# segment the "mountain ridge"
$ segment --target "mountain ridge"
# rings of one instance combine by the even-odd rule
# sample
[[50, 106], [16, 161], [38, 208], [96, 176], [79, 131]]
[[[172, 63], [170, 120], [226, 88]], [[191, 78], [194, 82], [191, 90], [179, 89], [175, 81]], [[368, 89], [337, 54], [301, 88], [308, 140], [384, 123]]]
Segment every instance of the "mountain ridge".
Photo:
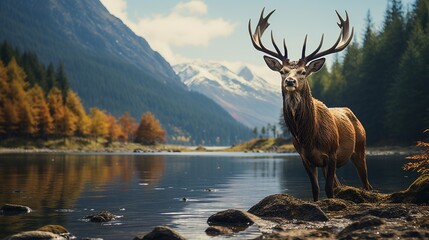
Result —
[[211, 98], [225, 109], [238, 121], [251, 128], [265, 126], [269, 123], [272, 124], [278, 122], [281, 106], [281, 96], [280, 91], [263, 79], [255, 74], [246, 66], [242, 67], [237, 74], [221, 64], [213, 62], [206, 62], [194, 61], [188, 63], [176, 64], [173, 68], [187, 87], [193, 91], [199, 92]]
[[81, 1], [53, 0], [5, 0], [0, 2], [0, 37], [0, 41], [6, 40], [21, 50], [35, 52], [43, 63], [63, 63], [73, 89], [79, 94], [85, 107], [97, 106], [118, 116], [127, 111], [137, 118], [147, 111], [153, 112], [169, 133], [170, 138], [180, 135], [193, 136], [190, 144], [215, 143], [220, 137], [222, 144], [230, 144], [250, 137], [250, 130], [237, 122], [223, 109], [213, 101], [203, 95], [188, 91], [186, 87], [175, 73], [168, 62], [158, 53], [152, 50], [148, 42], [134, 33], [121, 21], [110, 14], [100, 1], [86, 0]]

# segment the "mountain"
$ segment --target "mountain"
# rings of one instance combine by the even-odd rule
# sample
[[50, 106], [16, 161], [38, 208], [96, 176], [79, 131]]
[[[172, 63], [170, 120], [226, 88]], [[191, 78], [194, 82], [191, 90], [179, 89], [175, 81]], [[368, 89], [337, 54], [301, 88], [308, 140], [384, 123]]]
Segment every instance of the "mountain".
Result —
[[280, 89], [273, 86], [263, 79], [255, 75], [248, 67], [244, 67], [237, 73], [235, 73], [223, 65], [216, 63], [191, 62], [175, 65], [173, 68], [180, 77], [183, 83], [187, 85], [190, 90], [199, 92], [211, 98], [225, 109], [238, 121], [252, 128], [265, 126], [269, 123], [277, 123], [280, 115], [282, 100]]
[[142, 113], [150, 111], [158, 118], [166, 129], [170, 140], [180, 136], [192, 137], [190, 143], [199, 144], [203, 142], [208, 143], [230, 144], [250, 137], [250, 130], [235, 120], [221, 107], [203, 95], [188, 90], [165, 59], [158, 53], [151, 49], [147, 41], [133, 32], [120, 20], [109, 13], [99, 0], [1, 0], [0, 5], [0, 41], [7, 41], [22, 50], [35, 52], [44, 63], [63, 63], [72, 88], [79, 94], [86, 108], [96, 106], [107, 110], [117, 116], [127, 111], [139, 120]]

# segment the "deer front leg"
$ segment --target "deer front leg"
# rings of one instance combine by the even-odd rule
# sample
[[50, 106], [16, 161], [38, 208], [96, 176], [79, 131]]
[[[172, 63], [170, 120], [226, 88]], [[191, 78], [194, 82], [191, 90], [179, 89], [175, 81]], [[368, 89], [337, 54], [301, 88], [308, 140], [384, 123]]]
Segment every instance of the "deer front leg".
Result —
[[336, 158], [335, 156], [331, 156], [328, 161], [327, 163], [326, 170], [326, 177], [325, 192], [328, 198], [333, 198], [334, 196], [334, 192], [333, 190], [334, 186], [334, 182], [336, 179], [336, 173], [335, 175], [336, 169]]
[[312, 192], [314, 201], [318, 201], [319, 193], [320, 191], [317, 176], [317, 170], [316, 166], [313, 165], [303, 158], [303, 163], [310, 180], [312, 187]]

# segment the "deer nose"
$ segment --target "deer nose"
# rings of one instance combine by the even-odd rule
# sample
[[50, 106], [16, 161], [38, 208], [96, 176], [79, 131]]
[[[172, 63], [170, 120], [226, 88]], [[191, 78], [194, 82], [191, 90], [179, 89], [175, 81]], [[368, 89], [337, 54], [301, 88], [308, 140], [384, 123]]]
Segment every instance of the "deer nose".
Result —
[[296, 80], [292, 79], [286, 79], [285, 82], [286, 86], [294, 86], [294, 85], [296, 82]]

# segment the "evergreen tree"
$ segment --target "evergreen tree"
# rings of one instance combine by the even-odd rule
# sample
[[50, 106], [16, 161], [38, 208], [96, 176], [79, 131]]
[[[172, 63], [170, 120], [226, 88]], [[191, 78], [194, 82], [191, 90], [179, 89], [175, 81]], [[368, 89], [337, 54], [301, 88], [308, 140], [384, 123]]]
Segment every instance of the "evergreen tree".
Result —
[[61, 62], [57, 69], [56, 74], [56, 82], [58, 87], [61, 91], [63, 95], [63, 99], [66, 100], [67, 96], [67, 93], [70, 87], [68, 81], [63, 64]]
[[416, 21], [409, 40], [405, 51], [401, 59], [398, 72], [392, 85], [389, 92], [388, 119], [389, 134], [395, 142], [405, 143], [409, 143], [423, 138], [423, 131], [427, 128], [429, 116], [428, 108], [429, 96], [429, 86], [426, 80], [423, 76], [428, 76], [429, 72], [428, 61], [429, 63], [429, 45], [428, 41], [429, 35], [424, 33], [422, 22]]

